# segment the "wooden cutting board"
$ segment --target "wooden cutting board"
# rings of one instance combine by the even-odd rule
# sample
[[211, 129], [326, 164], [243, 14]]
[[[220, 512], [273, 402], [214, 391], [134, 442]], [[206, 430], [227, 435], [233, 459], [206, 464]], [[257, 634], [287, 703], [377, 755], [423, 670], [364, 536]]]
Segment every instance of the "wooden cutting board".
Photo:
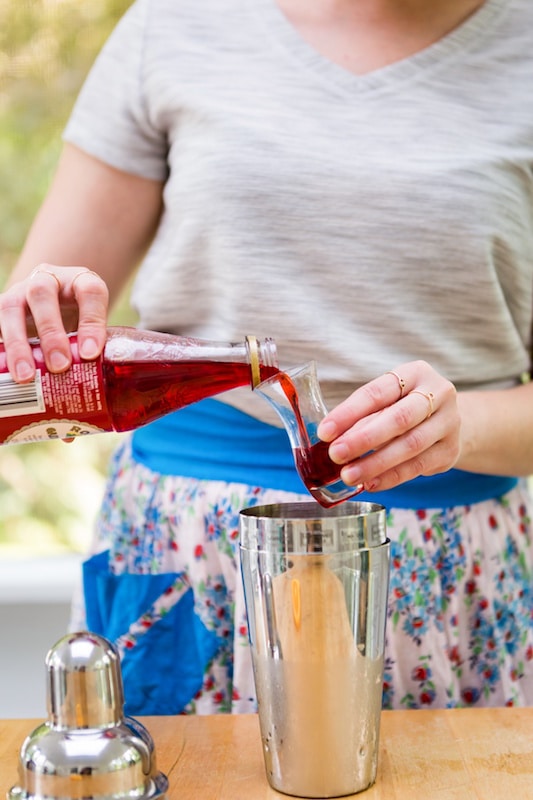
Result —
[[[380, 753], [377, 781], [373, 787], [353, 797], [362, 800], [533, 800], [533, 708], [520, 709], [506, 708], [426, 711], [387, 711], [382, 714]], [[258, 722], [256, 715], [222, 716], [202, 717], [147, 717], [142, 720], [154, 737], [159, 768], [170, 777], [168, 800], [283, 800], [284, 796], [268, 787], [264, 772]], [[38, 720], [0, 720], [0, 796], [17, 781], [17, 762], [19, 749], [26, 735], [38, 724]]]

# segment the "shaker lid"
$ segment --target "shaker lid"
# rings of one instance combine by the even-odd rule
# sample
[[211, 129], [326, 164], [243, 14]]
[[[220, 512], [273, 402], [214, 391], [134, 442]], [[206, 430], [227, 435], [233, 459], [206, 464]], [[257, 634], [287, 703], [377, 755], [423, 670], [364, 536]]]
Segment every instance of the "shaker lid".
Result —
[[66, 635], [49, 651], [46, 660], [48, 687], [47, 702], [49, 718], [26, 737], [20, 751], [19, 766], [20, 783], [8, 792], [7, 800], [114, 800], [155, 800], [164, 796], [168, 788], [168, 778], [157, 770], [153, 741], [147, 729], [137, 720], [123, 717], [124, 697], [119, 655], [114, 645], [102, 636], [86, 631]]

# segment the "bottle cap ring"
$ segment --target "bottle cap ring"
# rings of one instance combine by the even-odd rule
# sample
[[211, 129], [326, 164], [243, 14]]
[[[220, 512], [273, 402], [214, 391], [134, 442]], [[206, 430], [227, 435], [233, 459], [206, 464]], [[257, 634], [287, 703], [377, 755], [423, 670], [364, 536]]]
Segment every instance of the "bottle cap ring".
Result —
[[252, 381], [252, 389], [255, 389], [261, 381], [260, 373], [259, 352], [258, 339], [254, 336], [246, 336], [246, 341], [249, 352]]

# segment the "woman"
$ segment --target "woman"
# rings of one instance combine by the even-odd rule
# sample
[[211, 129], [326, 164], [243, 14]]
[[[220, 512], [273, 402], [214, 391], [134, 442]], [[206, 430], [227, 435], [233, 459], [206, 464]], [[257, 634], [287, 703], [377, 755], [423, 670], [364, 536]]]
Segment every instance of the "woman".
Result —
[[[527, 0], [439, 0], [428, 7], [426, 0], [322, 0], [311, 5], [298, 0], [211, 0], [136, 0], [103, 49], [74, 107], [57, 173], [0, 304], [0, 321], [11, 373], [22, 383], [34, 377], [25, 324], [29, 313], [51, 370], [64, 371], [71, 363], [65, 329], [78, 327], [82, 356], [94, 359], [103, 347], [108, 306], [141, 261], [131, 297], [143, 327], [231, 342], [251, 333], [275, 337], [284, 365], [315, 358], [330, 414], [319, 430], [348, 484], [365, 484], [365, 496], [386, 504], [393, 552], [384, 701], [386, 707], [527, 704], [533, 702], [532, 498], [524, 478], [533, 472], [533, 384], [521, 381], [530, 366], [533, 307], [533, 119], [528, 96], [533, 63], [529, 38], [533, 12]], [[110, 617], [105, 633], [120, 643], [129, 713], [252, 711], [255, 707], [236, 547], [237, 513], [243, 506], [307, 497], [294, 469], [285, 433], [252, 393], [236, 391], [178, 412], [138, 431], [122, 445], [114, 460], [85, 582], [89, 624]], [[105, 579], [113, 608], [101, 609], [93, 587]], [[150, 658], [151, 670], [136, 669], [136, 659]]]

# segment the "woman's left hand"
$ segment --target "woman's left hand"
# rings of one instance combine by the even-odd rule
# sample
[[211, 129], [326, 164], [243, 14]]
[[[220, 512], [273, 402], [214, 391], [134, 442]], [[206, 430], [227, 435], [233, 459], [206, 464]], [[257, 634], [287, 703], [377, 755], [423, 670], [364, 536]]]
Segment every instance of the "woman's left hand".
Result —
[[461, 423], [455, 386], [423, 361], [414, 361], [399, 366], [362, 386], [329, 413], [318, 427], [318, 434], [323, 441], [330, 442], [329, 454], [332, 461], [343, 466], [341, 477], [348, 485], [364, 484], [365, 491], [388, 489], [421, 475], [431, 475], [446, 471], [454, 466], [460, 454], [460, 431]]

